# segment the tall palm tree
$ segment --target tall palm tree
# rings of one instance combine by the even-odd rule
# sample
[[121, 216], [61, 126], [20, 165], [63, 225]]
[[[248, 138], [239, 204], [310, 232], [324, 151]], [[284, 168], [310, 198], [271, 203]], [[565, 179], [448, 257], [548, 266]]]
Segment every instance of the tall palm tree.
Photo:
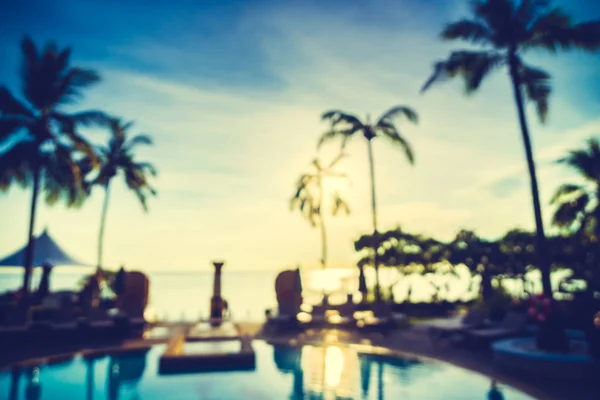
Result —
[[[313, 227], [319, 226], [321, 235], [321, 265], [324, 270], [327, 265], [327, 240], [325, 220], [325, 216], [323, 211], [324, 191], [324, 181], [328, 178], [347, 178], [346, 174], [334, 171], [335, 166], [344, 156], [344, 154], [340, 154], [327, 165], [323, 166], [322, 162], [316, 157], [311, 164], [313, 171], [308, 173], [301, 174], [296, 183], [296, 190], [293, 196], [290, 200], [290, 210], [299, 210], [302, 214]], [[344, 211], [347, 215], [351, 212], [348, 204], [343, 200], [338, 191], [332, 193], [333, 206], [331, 212], [334, 217], [341, 211]]]
[[466, 94], [470, 94], [477, 90], [485, 78], [493, 72], [503, 67], [507, 67], [512, 87], [517, 110], [530, 178], [537, 237], [538, 265], [542, 273], [542, 281], [545, 294], [550, 297], [552, 293], [550, 278], [550, 263], [548, 258], [532, 146], [528, 129], [523, 94], [536, 105], [538, 116], [541, 122], [545, 122], [549, 106], [548, 102], [551, 91], [550, 75], [542, 69], [526, 64], [521, 56], [530, 50], [539, 49], [554, 53], [559, 49], [569, 49], [576, 48], [588, 51], [596, 51], [600, 46], [600, 21], [574, 23], [562, 9], [551, 6], [550, 0], [524, 0], [517, 2], [510, 0], [475, 0], [471, 2], [471, 19], [463, 19], [446, 25], [440, 34], [444, 40], [459, 40], [482, 46], [483, 50], [461, 50], [452, 52], [448, 59], [435, 63], [434, 72], [421, 91], [427, 90], [433, 83], [443, 79], [458, 76], [464, 77]]
[[96, 110], [68, 114], [62, 107], [73, 103], [81, 97], [82, 91], [101, 80], [95, 71], [70, 66], [71, 48], [60, 49], [50, 41], [41, 52], [29, 37], [24, 37], [21, 46], [23, 59], [21, 73], [23, 99], [19, 99], [4, 86], [0, 86], [0, 148], [5, 147], [0, 156], [0, 190], [7, 191], [15, 182], [24, 187], [32, 185], [32, 193], [27, 247], [25, 252], [23, 289], [27, 292], [29, 288], [34, 251], [34, 230], [38, 195], [44, 191], [48, 205], [64, 198], [69, 206], [79, 205], [85, 197], [82, 188], [83, 179], [78, 161], [84, 156], [93, 163], [97, 160], [94, 149], [77, 130], [82, 125], [104, 124], [108, 117]]
[[[374, 238], [378, 236], [374, 162], [372, 143], [373, 139], [380, 137], [386, 138], [393, 144], [402, 148], [410, 164], [414, 164], [414, 157], [412, 149], [408, 142], [400, 133], [394, 122], [395, 118], [402, 116], [406, 117], [409, 121], [416, 124], [418, 120], [418, 114], [412, 109], [405, 106], [395, 106], [382, 114], [375, 123], [371, 123], [368, 115], [366, 121], [361, 121], [357, 116], [338, 110], [328, 111], [322, 115], [322, 119], [331, 122], [331, 129], [323, 134], [318, 142], [318, 147], [335, 138], [341, 138], [341, 148], [344, 149], [349, 139], [355, 136], [361, 135], [367, 140], [371, 183], [372, 221]], [[373, 264], [376, 274], [376, 282], [375, 293], [377, 303], [381, 299], [379, 275], [379, 266], [377, 250], [377, 245], [373, 247]]]
[[98, 153], [100, 160], [100, 166], [98, 174], [91, 182], [92, 185], [98, 185], [102, 187], [105, 193], [101, 216], [98, 240], [98, 250], [97, 267], [102, 270], [103, 262], [103, 243], [110, 193], [110, 185], [113, 178], [122, 172], [127, 188], [134, 192], [143, 207], [144, 211], [148, 211], [147, 202], [147, 196], [156, 196], [156, 190], [149, 184], [149, 176], [157, 176], [157, 170], [153, 165], [147, 162], [139, 162], [135, 160], [134, 152], [138, 145], [152, 145], [152, 140], [150, 136], [142, 134], [129, 137], [128, 131], [134, 123], [130, 122], [125, 123], [119, 119], [112, 119], [110, 123], [111, 137], [107, 146], [98, 148]]
[[591, 234], [600, 238], [600, 144], [596, 138], [588, 139], [587, 148], [570, 151], [567, 156], [557, 161], [558, 163], [565, 164], [579, 173], [583, 178], [586, 184], [565, 184], [559, 187], [550, 203], [558, 205], [553, 217], [553, 224], [564, 230], [578, 229], [583, 233]]

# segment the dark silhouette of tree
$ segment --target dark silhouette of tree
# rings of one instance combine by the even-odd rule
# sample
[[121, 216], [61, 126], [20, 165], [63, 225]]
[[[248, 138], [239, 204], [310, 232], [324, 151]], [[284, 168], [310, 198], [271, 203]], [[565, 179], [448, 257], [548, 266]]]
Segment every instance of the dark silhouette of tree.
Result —
[[600, 238], [600, 145], [596, 138], [588, 139], [587, 148], [570, 151], [568, 155], [557, 162], [564, 164], [579, 173], [584, 180], [586, 184], [564, 184], [558, 188], [551, 202], [557, 206], [552, 223], [565, 231], [580, 230]]
[[[394, 120], [398, 117], [403, 116], [412, 123], [418, 123], [418, 114], [412, 109], [405, 106], [395, 106], [381, 115], [375, 123], [371, 123], [369, 116], [364, 122], [354, 115], [338, 110], [328, 111], [322, 115], [322, 119], [331, 122], [331, 129], [323, 134], [319, 140], [318, 148], [324, 143], [336, 138], [341, 138], [341, 148], [344, 149], [349, 139], [356, 136], [361, 135], [367, 140], [369, 161], [371, 184], [372, 222], [374, 235], [378, 232], [375, 182], [374, 161], [372, 145], [372, 140], [378, 137], [386, 138], [393, 144], [402, 148], [409, 162], [414, 164], [414, 155], [411, 147], [395, 125]], [[379, 265], [377, 251], [373, 251], [373, 264], [376, 274], [376, 284], [375, 291], [376, 301], [379, 302], [381, 298], [379, 276]]]
[[[311, 164], [313, 171], [308, 173], [304, 173], [297, 179], [295, 195], [290, 199], [290, 208], [292, 211], [297, 209], [313, 227], [319, 226], [321, 234], [321, 265], [324, 270], [327, 265], [327, 238], [325, 220], [325, 214], [323, 210], [324, 190], [324, 181], [328, 178], [347, 178], [346, 174], [334, 171], [336, 164], [345, 156], [341, 154], [324, 167], [318, 158], [314, 159]], [[332, 216], [336, 216], [341, 210], [349, 216], [350, 210], [348, 205], [342, 198], [338, 191], [333, 191], [332, 196], [333, 204], [331, 212]]]
[[135, 149], [141, 145], [152, 145], [152, 140], [150, 136], [144, 134], [140, 134], [130, 137], [128, 133], [134, 122], [124, 122], [119, 119], [113, 119], [110, 123], [111, 137], [107, 146], [97, 148], [100, 161], [100, 167], [97, 175], [91, 182], [92, 186], [97, 185], [102, 187], [105, 193], [98, 238], [98, 250], [97, 267], [102, 270], [103, 264], [103, 242], [110, 195], [110, 185], [113, 179], [121, 172], [128, 189], [136, 195], [144, 210], [148, 212], [147, 201], [148, 196], [156, 196], [156, 190], [150, 185], [149, 178], [158, 175], [155, 166], [147, 162], [140, 162], [135, 159]]
[[27, 294], [29, 289], [34, 250], [34, 230], [38, 195], [43, 191], [46, 195], [46, 203], [51, 205], [64, 198], [68, 206], [79, 206], [85, 198], [82, 173], [78, 162], [84, 155], [93, 164], [97, 159], [92, 145], [77, 131], [80, 126], [103, 125], [108, 119], [102, 112], [94, 111], [67, 113], [62, 107], [75, 103], [81, 97], [82, 91], [101, 80], [96, 72], [70, 65], [71, 48], [59, 49], [55, 43], [49, 42], [41, 52], [29, 37], [25, 37], [21, 44], [23, 62], [21, 70], [22, 101], [4, 86], [0, 87], [0, 147], [6, 147], [0, 155], [0, 190], [6, 190], [16, 183], [24, 187], [32, 186], [32, 194], [28, 232], [28, 242], [25, 255], [23, 287]]
[[554, 53], [560, 49], [565, 50], [576, 48], [588, 51], [596, 51], [600, 46], [600, 21], [574, 23], [562, 9], [551, 6], [551, 1], [539, 0], [523, 0], [518, 3], [512, 0], [473, 0], [471, 4], [472, 19], [464, 19], [448, 24], [441, 33], [441, 37], [446, 40], [460, 40], [485, 47], [481, 50], [461, 50], [452, 52], [448, 59], [436, 63], [433, 74], [424, 85], [422, 91], [427, 90], [434, 82], [458, 76], [464, 78], [466, 94], [474, 93], [490, 73], [503, 67], [507, 67], [515, 99], [530, 178], [537, 237], [538, 265], [542, 273], [542, 283], [546, 296], [551, 297], [552, 293], [550, 278], [550, 262], [548, 258], [533, 152], [526, 116], [523, 94], [536, 105], [540, 121], [545, 122], [548, 111], [551, 90], [550, 75], [542, 69], [526, 64], [521, 56], [530, 50], [539, 49]]

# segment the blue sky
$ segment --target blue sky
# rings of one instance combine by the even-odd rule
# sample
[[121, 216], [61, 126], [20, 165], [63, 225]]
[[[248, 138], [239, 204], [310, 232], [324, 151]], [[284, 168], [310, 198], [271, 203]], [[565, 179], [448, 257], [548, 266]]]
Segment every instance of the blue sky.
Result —
[[[419, 126], [399, 125], [412, 144], [418, 161], [412, 169], [398, 151], [381, 142], [375, 144], [376, 168], [381, 230], [400, 224], [406, 229], [448, 239], [460, 228], [468, 228], [493, 238], [514, 227], [533, 228], [528, 183], [516, 116], [506, 75], [500, 72], [483, 85], [481, 92], [467, 99], [459, 82], [446, 83], [421, 96], [418, 92], [434, 61], [460, 45], [441, 43], [436, 36], [442, 23], [465, 15], [467, 1], [425, 0], [346, 1], [341, 8], [338, 1], [115, 1], [8, 1], [0, 34], [0, 81], [18, 91], [19, 40], [27, 32], [39, 43], [53, 38], [62, 46], [73, 45], [75, 64], [98, 69], [104, 81], [88, 92], [80, 108], [99, 108], [135, 121], [137, 130], [153, 135], [156, 146], [139, 152], [139, 157], [154, 162], [161, 172], [155, 183], [160, 195], [150, 203], [150, 213], [144, 214], [134, 196], [118, 182], [112, 194], [105, 246], [107, 264], [146, 269], [205, 269], [212, 258], [225, 258], [234, 269], [275, 269], [293, 265], [316, 266], [320, 253], [318, 232], [286, 208], [296, 178], [314, 157], [316, 140], [325, 127], [318, 118], [326, 109], [339, 108], [362, 115], [380, 113], [396, 103], [410, 105], [421, 114]], [[530, 112], [530, 122], [538, 164], [542, 196], [545, 206], [556, 186], [573, 176], [552, 162], [567, 149], [580, 146], [586, 138], [600, 133], [600, 57], [574, 53], [557, 56], [530, 53], [528, 60], [549, 70], [555, 78], [549, 123], [541, 127]], [[340, 186], [354, 213], [329, 222], [331, 264], [350, 267], [356, 260], [351, 241], [370, 227], [366, 144], [357, 139], [347, 148], [350, 156], [341, 167], [352, 175], [352, 184]], [[58, 241], [75, 256], [94, 262], [102, 193], [99, 189], [81, 210], [66, 210], [60, 205], [50, 209], [40, 203], [37, 231], [47, 226]], [[8, 253], [22, 244], [26, 236], [29, 192], [14, 189], [0, 197], [0, 253]], [[600, 17], [600, 5], [562, 2], [578, 18]], [[95, 142], [107, 140], [106, 132], [88, 132]], [[332, 147], [323, 149], [324, 158], [332, 154]], [[549, 220], [551, 208], [545, 207], [545, 218]]]

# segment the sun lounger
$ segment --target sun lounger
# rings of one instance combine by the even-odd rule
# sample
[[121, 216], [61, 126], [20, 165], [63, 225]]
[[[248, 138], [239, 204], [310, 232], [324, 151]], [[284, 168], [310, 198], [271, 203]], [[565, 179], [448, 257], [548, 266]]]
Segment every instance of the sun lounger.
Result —
[[487, 347], [493, 341], [506, 338], [518, 336], [524, 333], [525, 327], [529, 320], [528, 314], [522, 313], [508, 313], [499, 325], [490, 327], [485, 329], [471, 329], [464, 332], [467, 341], [474, 347], [485, 346]]
[[471, 310], [462, 318], [454, 318], [431, 322], [422, 324], [427, 327], [430, 339], [433, 340], [442, 339], [446, 337], [451, 337], [452, 335], [461, 334], [470, 329], [477, 329], [483, 327], [487, 317], [487, 313], [482, 310]]
[[395, 313], [391, 311], [391, 307], [384, 303], [383, 305], [377, 306], [371, 311], [356, 312], [354, 315], [356, 322], [356, 327], [359, 332], [376, 332], [386, 334], [399, 327], [406, 322], [406, 317], [400, 313]]
[[296, 315], [277, 314], [275, 315], [269, 315], [266, 323], [264, 327], [265, 333], [282, 333], [291, 331], [295, 331], [301, 328], [301, 326], [304, 327], [304, 325], [299, 322]]

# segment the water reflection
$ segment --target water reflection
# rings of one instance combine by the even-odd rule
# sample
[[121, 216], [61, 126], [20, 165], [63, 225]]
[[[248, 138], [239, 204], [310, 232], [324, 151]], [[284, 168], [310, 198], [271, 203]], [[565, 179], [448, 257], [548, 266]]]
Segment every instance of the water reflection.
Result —
[[[470, 374], [459, 371], [444, 373], [446, 367], [409, 359], [389, 359], [383, 356], [361, 355], [351, 348], [336, 344], [322, 347], [307, 346], [301, 349], [289, 346], [270, 346], [256, 343], [257, 356], [273, 363], [280, 372], [287, 375], [283, 388], [273, 384], [273, 368], [259, 368], [259, 373], [236, 373], [226, 377], [221, 374], [206, 378], [205, 382], [214, 385], [212, 392], [195, 398], [217, 399], [224, 398], [283, 398], [291, 400], [317, 399], [322, 400], [344, 399], [363, 400], [410, 398], [467, 398], [485, 400], [521, 399], [526, 397], [521, 397], [489, 380], [473, 379], [474, 385], [470, 387]], [[11, 375], [0, 376], [0, 399], [14, 400], [69, 399], [104, 400], [123, 400], [169, 398], [168, 391], [190, 390], [201, 381], [200, 377], [193, 375], [164, 379], [155, 374], [155, 365], [152, 354], [141, 353], [76, 360], [73, 365], [61, 366], [50, 365], [39, 368], [23, 368], [13, 370]], [[260, 385], [256, 379], [269, 371], [265, 385]], [[227, 389], [233, 396], [219, 397], [219, 391]], [[270, 392], [255, 394], [257, 389]], [[155, 355], [160, 353], [161, 349], [156, 349]], [[273, 361], [269, 361], [272, 350]], [[473, 388], [473, 393], [466, 394]]]
[[133, 391], [133, 397], [138, 399], [137, 387], [143, 376], [146, 366], [146, 357], [148, 350], [132, 354], [111, 356], [108, 364], [107, 379], [107, 396], [108, 400], [118, 400], [122, 388], [124, 387]]
[[11, 381], [8, 398], [10, 400], [19, 400], [19, 393], [20, 379], [23, 374], [26, 382], [25, 386], [24, 395], [24, 400], [40, 400], [41, 395], [40, 371], [39, 367], [30, 367], [25, 370], [24, 375], [22, 370], [18, 368], [14, 368], [11, 372]]
[[364, 356], [360, 358], [360, 364], [361, 386], [361, 391], [363, 399], [366, 399], [369, 393], [370, 384], [371, 378], [371, 367], [372, 363], [371, 360]]
[[41, 396], [40, 371], [38, 367], [27, 369], [26, 374], [27, 383], [25, 393], [25, 400], [39, 400]]
[[504, 400], [504, 396], [497, 386], [497, 382], [494, 380], [492, 380], [490, 390], [488, 393], [487, 400]]
[[86, 366], [86, 400], [93, 400], [94, 386], [95, 381], [94, 376], [95, 376], [94, 369], [95, 359], [91, 358], [85, 360]]
[[358, 356], [357, 352], [350, 348], [331, 345], [330, 346], [318, 347], [307, 346], [302, 357], [302, 365], [305, 375], [305, 384], [306, 390], [309, 394], [311, 399], [355, 399], [360, 392], [360, 372]]
[[290, 395], [290, 400], [304, 400], [304, 376], [301, 364], [302, 354], [302, 349], [295, 349], [289, 346], [283, 345], [274, 345], [274, 361], [277, 368], [280, 372], [293, 374], [293, 384], [292, 391]]
[[[416, 379], [426, 377], [428, 370], [422, 362], [415, 359], [391, 359], [381, 356], [359, 354], [351, 348], [343, 346], [331, 345], [321, 347], [305, 346], [300, 349], [287, 345], [273, 345], [274, 362], [280, 372], [293, 375], [293, 382], [290, 389], [289, 399], [294, 400], [307, 399], [314, 400], [371, 399], [384, 400], [386, 396], [386, 380], [391, 380], [392, 386], [398, 389], [398, 383], [408, 386], [414, 385]], [[489, 400], [505, 400], [494, 382], [485, 399]]]
[[20, 377], [21, 372], [19, 368], [14, 368], [11, 372], [11, 380], [9, 394], [8, 400], [17, 400], [18, 396], [18, 393]]

